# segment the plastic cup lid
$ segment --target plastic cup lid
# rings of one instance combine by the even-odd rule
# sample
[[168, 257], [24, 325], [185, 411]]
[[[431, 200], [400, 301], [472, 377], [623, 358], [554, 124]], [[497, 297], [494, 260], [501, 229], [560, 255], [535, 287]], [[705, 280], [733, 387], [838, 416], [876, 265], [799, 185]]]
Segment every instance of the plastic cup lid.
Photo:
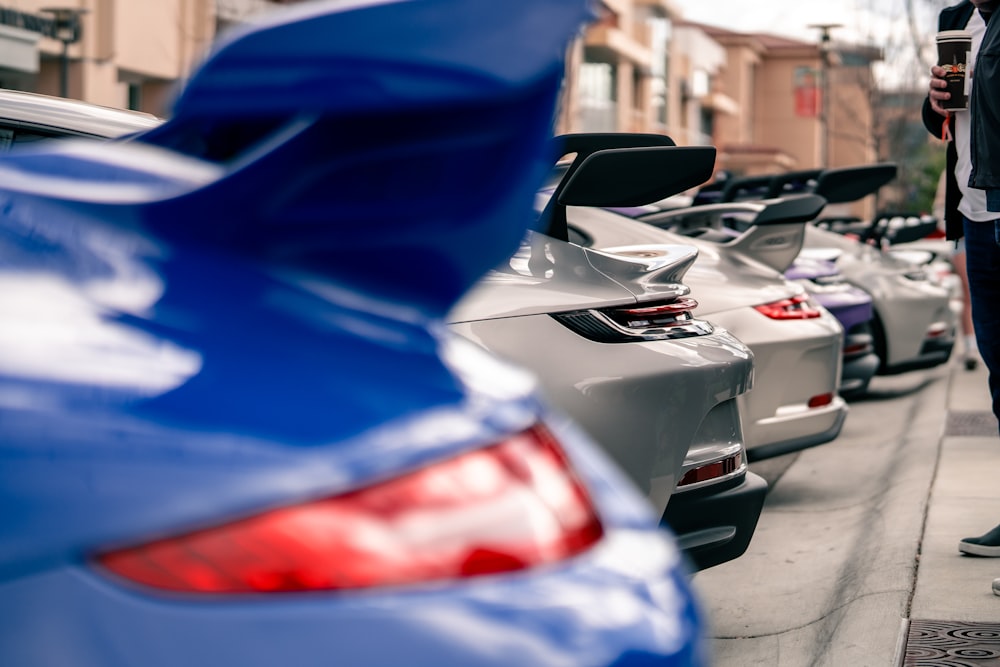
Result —
[[967, 40], [971, 41], [972, 37], [971, 32], [966, 30], [950, 30], [937, 33], [936, 37], [937, 41]]

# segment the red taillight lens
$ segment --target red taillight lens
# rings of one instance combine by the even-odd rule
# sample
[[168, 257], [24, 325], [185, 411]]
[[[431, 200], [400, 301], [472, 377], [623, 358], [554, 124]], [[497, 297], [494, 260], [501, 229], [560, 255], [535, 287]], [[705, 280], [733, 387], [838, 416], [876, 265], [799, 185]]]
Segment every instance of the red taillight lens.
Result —
[[926, 338], [937, 338], [945, 335], [950, 331], [950, 327], [945, 322], [935, 322], [929, 326], [926, 332]]
[[817, 318], [821, 316], [821, 310], [812, 304], [807, 295], [801, 294], [794, 297], [756, 306], [755, 310], [772, 319], [780, 320]]
[[229, 524], [99, 555], [96, 561], [118, 576], [153, 588], [193, 593], [261, 593], [364, 588], [458, 578], [519, 570], [564, 559], [584, 551], [602, 536], [602, 528], [591, 503], [550, 432], [538, 425], [499, 444], [456, 457], [355, 492], [272, 511]]
[[653, 304], [647, 303], [641, 306], [612, 307], [553, 314], [553, 318], [585, 338], [602, 343], [620, 343], [676, 339], [701, 336], [712, 333], [714, 329], [709, 323], [694, 318], [692, 311], [699, 305], [693, 298], [675, 297], [668, 300]]
[[807, 404], [809, 408], [815, 408], [825, 406], [831, 404], [833, 401], [833, 393], [826, 393], [811, 397], [808, 401]]
[[863, 343], [859, 343], [847, 345], [843, 348], [843, 356], [853, 356], [858, 355], [872, 351], [873, 347], [869, 342], [865, 342]]
[[689, 298], [678, 298], [671, 302], [645, 307], [607, 309], [603, 311], [611, 318], [623, 326], [632, 329], [640, 329], [656, 327], [672, 326], [680, 322], [692, 320], [691, 312], [699, 305], [696, 300]]
[[723, 460], [707, 464], [690, 470], [683, 476], [678, 484], [678, 488], [701, 482], [726, 476], [740, 469], [742, 456], [739, 453], [733, 456]]

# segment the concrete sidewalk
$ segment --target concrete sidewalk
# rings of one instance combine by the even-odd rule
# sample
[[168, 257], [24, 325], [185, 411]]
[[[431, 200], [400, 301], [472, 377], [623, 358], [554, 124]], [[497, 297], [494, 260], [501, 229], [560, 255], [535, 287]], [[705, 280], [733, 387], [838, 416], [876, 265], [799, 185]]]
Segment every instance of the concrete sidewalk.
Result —
[[835, 441], [791, 455], [750, 465], [773, 484], [749, 549], [739, 558], [697, 574], [693, 579], [710, 619], [714, 664], [718, 667], [842, 667], [1000, 666], [1000, 597], [992, 595], [991, 581], [1000, 575], [1000, 558], [963, 557], [956, 549], [960, 538], [983, 533], [1000, 523], [1000, 438], [990, 409], [985, 369], [967, 371], [957, 358], [944, 367], [878, 379], [866, 400], [853, 403], [843, 432]]
[[[954, 360], [950, 371], [947, 403], [948, 413], [940, 448], [940, 455], [930, 494], [909, 619], [941, 619], [954, 622], [980, 622], [996, 624], [996, 630], [1000, 633], [1000, 598], [992, 594], [991, 585], [993, 579], [1000, 576], [1000, 559], [963, 556], [957, 550], [958, 541], [964, 537], [982, 534], [1000, 523], [1000, 444], [987, 390], [987, 374], [981, 363], [975, 371], [968, 371]], [[996, 661], [987, 664], [1000, 664], [1000, 650]], [[1000, 635], [995, 646], [1000, 649]]]

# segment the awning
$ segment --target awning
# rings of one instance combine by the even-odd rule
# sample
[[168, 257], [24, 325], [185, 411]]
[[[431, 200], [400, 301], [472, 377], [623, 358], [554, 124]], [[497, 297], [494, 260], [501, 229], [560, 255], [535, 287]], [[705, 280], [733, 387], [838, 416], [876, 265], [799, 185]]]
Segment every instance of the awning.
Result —
[[736, 115], [739, 111], [739, 106], [737, 102], [723, 93], [717, 92], [713, 92], [699, 98], [699, 103], [703, 109], [709, 109], [729, 115]]
[[40, 35], [34, 32], [8, 26], [0, 25], [0, 68], [8, 69], [26, 73], [37, 73], [39, 69], [39, 56], [37, 45]]

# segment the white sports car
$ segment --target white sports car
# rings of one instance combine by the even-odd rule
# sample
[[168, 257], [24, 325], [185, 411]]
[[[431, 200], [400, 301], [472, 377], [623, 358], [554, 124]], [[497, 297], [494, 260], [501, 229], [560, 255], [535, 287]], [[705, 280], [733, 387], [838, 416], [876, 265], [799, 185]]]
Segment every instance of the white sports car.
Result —
[[[690, 244], [698, 248], [698, 257], [684, 278], [699, 302], [693, 314], [731, 332], [753, 351], [755, 364], [754, 389], [739, 398], [749, 460], [770, 457], [829, 442], [839, 434], [849, 408], [838, 392], [841, 369], [842, 327], [830, 313], [813, 301], [802, 286], [785, 279], [782, 273], [798, 254], [804, 236], [805, 221], [813, 218], [826, 203], [821, 196], [804, 195], [743, 206], [756, 214], [752, 228], [727, 244], [719, 244], [668, 232], [600, 207], [633, 206], [633, 202], [598, 197], [596, 184], [607, 175], [589, 171], [588, 164], [609, 147], [617, 147], [627, 140], [619, 135], [570, 135], [559, 139], [564, 142], [563, 154], [576, 154], [562, 178], [569, 185], [552, 197], [543, 218], [548, 236], [620, 256], [651, 256], [648, 246], [660, 244]], [[636, 148], [628, 148], [636, 156], [632, 172], [654, 182], [666, 172], [652, 170]], [[663, 145], [666, 136], [640, 135], [631, 142], [649, 141]], [[589, 197], [569, 198], [565, 193], [578, 190], [594, 193]]]
[[[870, 222], [820, 216], [807, 227], [802, 256], [832, 260], [846, 280], [871, 294], [874, 311], [872, 325], [875, 349], [880, 358], [878, 375], [889, 375], [938, 366], [948, 360], [955, 342], [957, 315], [953, 303], [954, 289], [946, 277], [926, 263], [928, 258], [914, 259], [888, 245], [889, 236], [899, 243], [923, 236], [936, 224], [931, 220], [882, 214]], [[831, 202], [851, 202], [872, 194], [896, 176], [897, 168], [892, 162], [837, 169], [816, 170], [732, 180], [722, 190], [722, 200], [745, 201], [778, 193], [809, 192], [819, 194]]]
[[[688, 243], [655, 243], [639, 254], [624, 255], [608, 253], [540, 233], [530, 233], [517, 253], [483, 279], [449, 315], [451, 330], [535, 372], [550, 400], [589, 432], [648, 495], [698, 570], [732, 559], [746, 551], [766, 494], [765, 480], [749, 472], [740, 415], [740, 399], [752, 386], [753, 356], [747, 347], [726, 331], [692, 315], [701, 296], [682, 280], [696, 262], [698, 251]], [[679, 176], [661, 180], [652, 191], [677, 192], [704, 178], [714, 163], [714, 149], [682, 150], [673, 152], [647, 151], [638, 158]], [[637, 156], [607, 153], [589, 166], [588, 173], [596, 178], [587, 195], [648, 202], [649, 192], [630, 177], [627, 167]], [[567, 190], [565, 197], [580, 196]]]

